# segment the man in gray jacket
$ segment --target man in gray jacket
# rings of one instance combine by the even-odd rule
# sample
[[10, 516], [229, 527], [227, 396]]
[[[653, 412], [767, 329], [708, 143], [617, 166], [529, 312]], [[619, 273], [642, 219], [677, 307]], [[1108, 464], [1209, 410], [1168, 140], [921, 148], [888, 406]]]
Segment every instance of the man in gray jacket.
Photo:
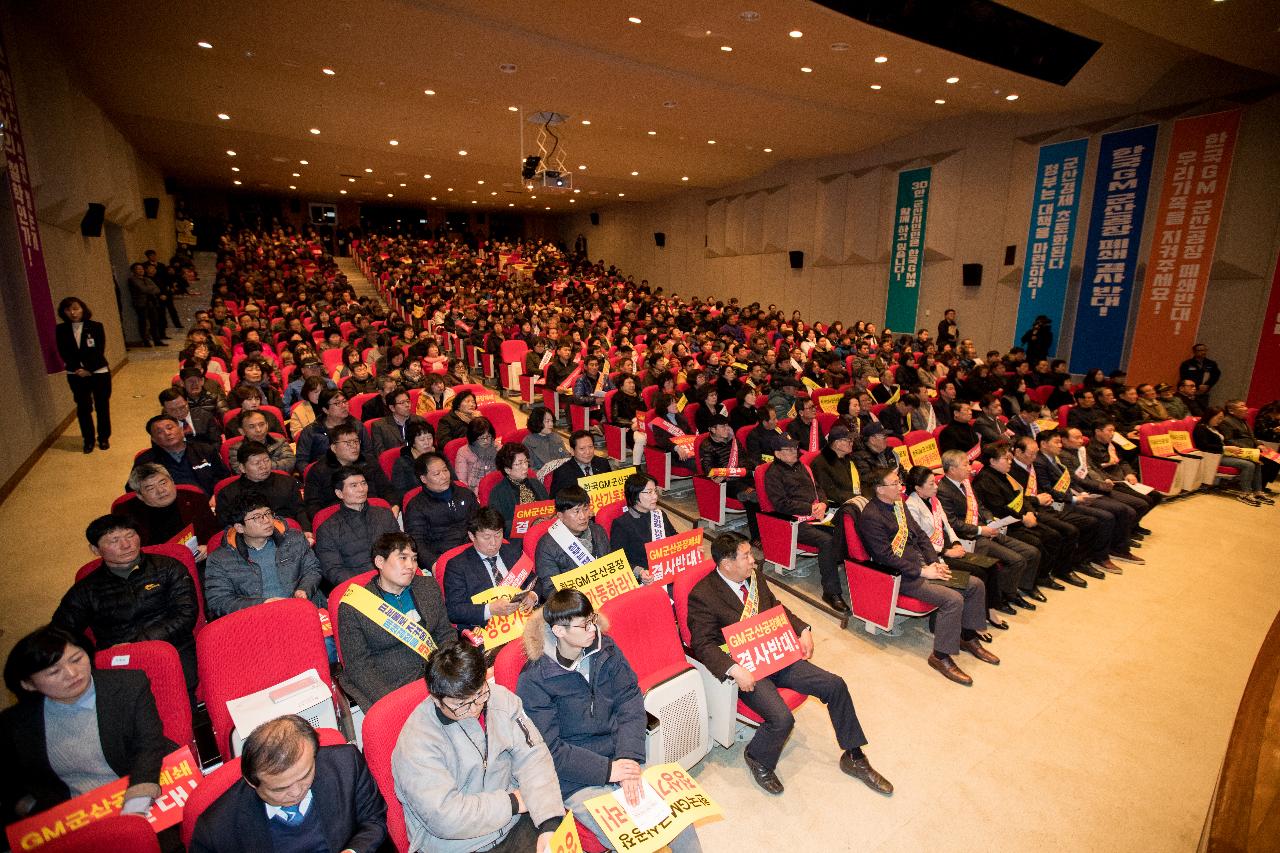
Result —
[[324, 597], [319, 591], [321, 573], [319, 561], [301, 532], [287, 528], [284, 522], [277, 519], [268, 501], [262, 494], [250, 491], [240, 499], [232, 514], [232, 526], [227, 531], [223, 544], [209, 555], [205, 573], [206, 610], [210, 620], [267, 601], [290, 597], [310, 599], [318, 606], [324, 606]]
[[550, 837], [565, 813], [553, 760], [536, 726], [525, 716], [520, 699], [500, 685], [488, 686], [483, 651], [467, 642], [444, 645], [428, 658], [425, 677], [430, 696], [407, 718], [391, 758], [396, 795], [403, 805], [411, 850], [438, 853], [468, 853], [479, 850], [518, 853], [547, 851]]

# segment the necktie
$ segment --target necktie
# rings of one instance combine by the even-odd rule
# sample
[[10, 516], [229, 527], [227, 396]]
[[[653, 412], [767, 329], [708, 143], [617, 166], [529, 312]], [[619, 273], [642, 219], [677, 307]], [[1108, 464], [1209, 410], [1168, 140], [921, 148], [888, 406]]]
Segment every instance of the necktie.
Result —
[[283, 814], [277, 815], [275, 819], [287, 826], [297, 826], [302, 822], [303, 818], [299, 806], [284, 806], [279, 808]]
[[582, 470], [584, 476], [590, 476], [592, 472], [589, 464], [583, 463], [580, 466]]
[[496, 586], [498, 582], [498, 578], [496, 566], [496, 557], [483, 557], [482, 559], [486, 566], [490, 575], [492, 583]]
[[745, 582], [740, 585], [740, 593], [743, 603], [746, 604], [748, 603], [749, 595], [749, 587]]
[[194, 435], [194, 430], [191, 423], [189, 419], [182, 421], [184, 436], [189, 438]]

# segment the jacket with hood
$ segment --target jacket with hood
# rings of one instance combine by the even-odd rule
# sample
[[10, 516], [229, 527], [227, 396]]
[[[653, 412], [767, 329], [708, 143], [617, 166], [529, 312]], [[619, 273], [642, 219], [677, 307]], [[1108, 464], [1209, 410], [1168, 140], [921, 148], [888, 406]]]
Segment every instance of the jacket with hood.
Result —
[[[264, 602], [261, 569], [251, 558], [245, 538], [232, 527], [228, 529], [224, 543], [208, 556], [205, 574], [206, 611], [212, 619]], [[277, 519], [272, 537], [275, 545], [275, 562], [280, 584], [288, 596], [301, 589], [317, 607], [324, 606], [325, 598], [319, 591], [321, 576], [320, 563], [301, 532], [288, 529]]]

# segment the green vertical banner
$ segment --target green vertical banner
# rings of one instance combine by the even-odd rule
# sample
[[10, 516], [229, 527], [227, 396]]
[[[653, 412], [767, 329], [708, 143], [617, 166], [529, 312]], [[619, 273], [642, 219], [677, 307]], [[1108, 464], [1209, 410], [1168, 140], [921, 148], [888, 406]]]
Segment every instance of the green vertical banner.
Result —
[[925, 231], [931, 173], [931, 166], [900, 172], [899, 178], [884, 328], [914, 334], [920, 282], [923, 268]]

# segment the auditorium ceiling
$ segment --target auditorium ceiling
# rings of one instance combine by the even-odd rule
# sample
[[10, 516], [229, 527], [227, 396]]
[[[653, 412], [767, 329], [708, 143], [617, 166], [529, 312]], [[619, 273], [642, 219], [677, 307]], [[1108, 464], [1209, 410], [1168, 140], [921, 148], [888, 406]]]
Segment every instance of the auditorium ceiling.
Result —
[[[696, 187], [718, 187], [749, 178], [782, 162], [851, 153], [958, 116], [1024, 116], [1139, 104], [1171, 73], [1199, 62], [1212, 69], [1205, 93], [1274, 84], [1280, 71], [1280, 3], [1258, 0], [1007, 0], [1007, 6], [1103, 44], [1065, 87], [1035, 80], [855, 21], [817, 4], [790, 0], [637, 0], [633, 2], [493, 0], [237, 0], [181, 4], [128, 0], [15, 3], [17, 27], [44, 27], [80, 76], [80, 83], [142, 153], [181, 185], [297, 195], [305, 199], [554, 210], [655, 199]], [[577, 192], [526, 190], [518, 172], [540, 128], [528, 118], [543, 110], [568, 117], [554, 129]]]

